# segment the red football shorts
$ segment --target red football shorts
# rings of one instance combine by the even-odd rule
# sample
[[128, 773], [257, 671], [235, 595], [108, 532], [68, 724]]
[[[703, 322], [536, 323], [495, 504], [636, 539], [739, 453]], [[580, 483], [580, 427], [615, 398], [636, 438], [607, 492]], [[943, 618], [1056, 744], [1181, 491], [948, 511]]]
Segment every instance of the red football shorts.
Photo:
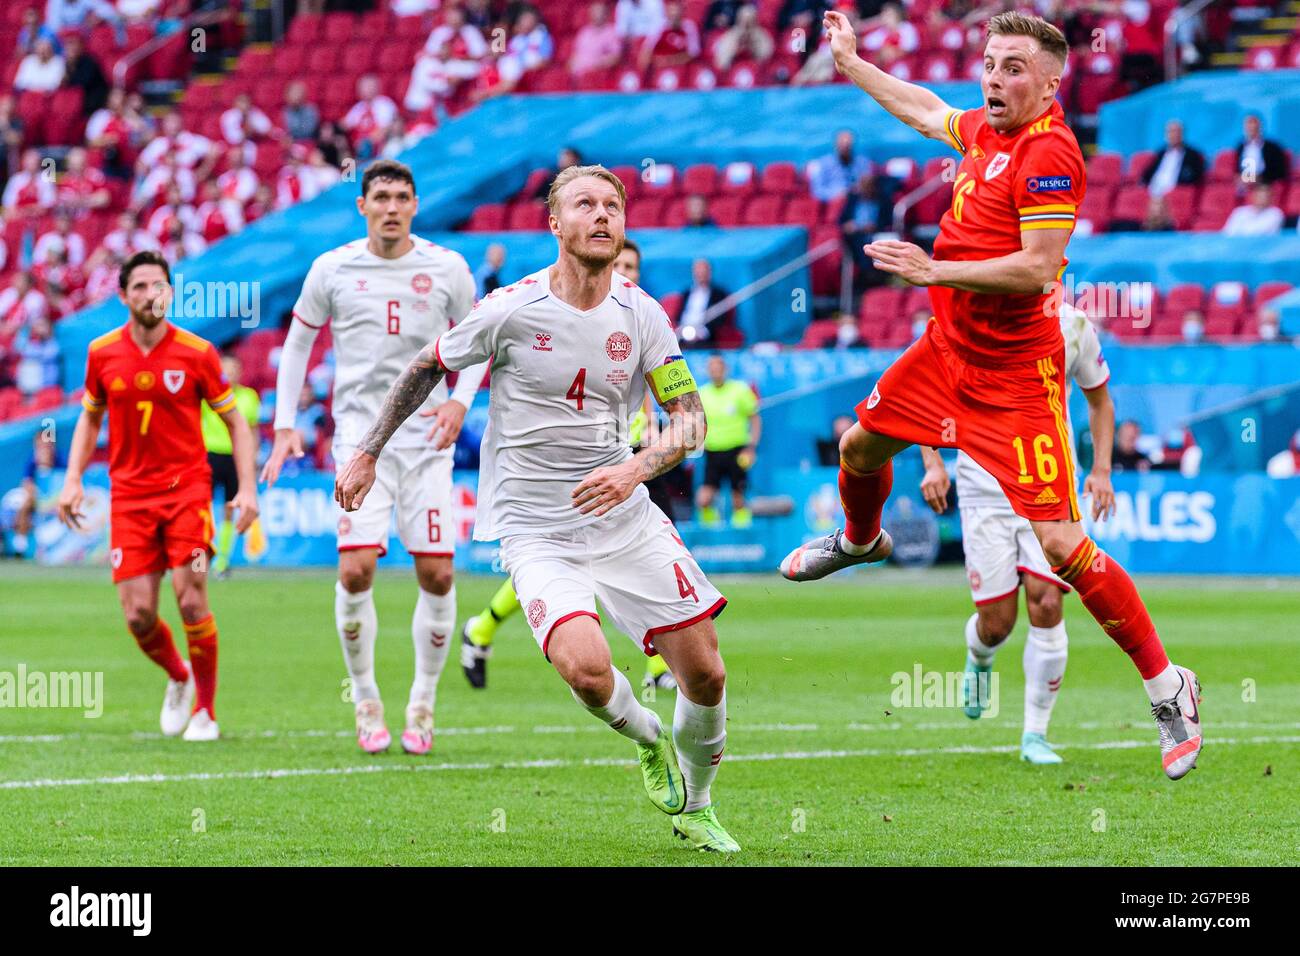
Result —
[[214, 533], [211, 488], [206, 484], [197, 490], [187, 490], [185, 494], [141, 504], [136, 502], [112, 503], [110, 527], [110, 561], [114, 583], [138, 576], [160, 572], [194, 561], [203, 555], [204, 566], [215, 552], [212, 543]]
[[882, 374], [870, 396], [855, 408], [861, 426], [869, 431], [913, 443], [962, 449], [997, 479], [1016, 513], [1030, 520], [1080, 520], [1065, 409], [1064, 348], [1051, 356], [1028, 362], [1006, 364], [994, 369], [971, 364], [955, 353], [935, 320], [930, 322], [922, 336]]

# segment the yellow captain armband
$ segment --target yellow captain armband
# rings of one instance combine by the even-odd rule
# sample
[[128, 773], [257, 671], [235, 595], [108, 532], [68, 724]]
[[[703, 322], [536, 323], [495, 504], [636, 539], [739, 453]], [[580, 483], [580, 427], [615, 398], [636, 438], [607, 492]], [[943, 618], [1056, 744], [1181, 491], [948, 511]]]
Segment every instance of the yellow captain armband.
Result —
[[649, 375], [655, 397], [660, 405], [665, 405], [670, 401], [684, 394], [697, 391], [697, 387], [687, 363], [681, 356], [673, 356], [663, 365], [652, 370]]

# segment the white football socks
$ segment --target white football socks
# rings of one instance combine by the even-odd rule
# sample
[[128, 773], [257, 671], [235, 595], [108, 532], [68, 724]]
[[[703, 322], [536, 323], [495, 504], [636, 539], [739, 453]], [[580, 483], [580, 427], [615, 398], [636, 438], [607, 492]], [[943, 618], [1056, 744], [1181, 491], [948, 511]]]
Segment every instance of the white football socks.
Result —
[[336, 628], [352, 684], [353, 702], [380, 698], [374, 672], [374, 648], [377, 632], [377, 617], [371, 589], [356, 593], [348, 592], [340, 582], [336, 582], [336, 597], [335, 606]]
[[1065, 626], [1063, 620], [1053, 627], [1043, 628], [1030, 625], [1023, 658], [1025, 680], [1024, 731], [1046, 736], [1048, 725], [1066, 667], [1068, 648]]
[[586, 704], [575, 692], [573, 696], [583, 707], [618, 733], [638, 743], [647, 745], [653, 743], [660, 735], [661, 725], [656, 714], [643, 706], [638, 700], [627, 678], [617, 669], [611, 667], [614, 689], [609, 701], [603, 707], [594, 707]]
[[966, 643], [970, 658], [977, 664], [981, 666], [988, 666], [992, 664], [998, 646], [989, 647], [980, 640], [978, 633], [978, 623], [979, 617], [978, 613], [974, 613], [967, 621], [965, 632]]
[[412, 637], [415, 655], [415, 672], [408, 704], [427, 706], [431, 711], [435, 705], [437, 684], [450, 650], [456, 622], [456, 590], [454, 584], [445, 595], [437, 595], [420, 589], [412, 619]]
[[673, 736], [679, 766], [682, 772], [687, 792], [686, 812], [697, 810], [711, 805], [710, 786], [716, 775], [726, 740], [726, 701], [725, 692], [717, 705], [710, 707], [701, 706], [689, 700], [679, 685], [674, 715]]
[[1152, 704], [1174, 697], [1182, 687], [1182, 677], [1176, 666], [1170, 663], [1161, 673], [1150, 679], [1144, 679], [1143, 683]]

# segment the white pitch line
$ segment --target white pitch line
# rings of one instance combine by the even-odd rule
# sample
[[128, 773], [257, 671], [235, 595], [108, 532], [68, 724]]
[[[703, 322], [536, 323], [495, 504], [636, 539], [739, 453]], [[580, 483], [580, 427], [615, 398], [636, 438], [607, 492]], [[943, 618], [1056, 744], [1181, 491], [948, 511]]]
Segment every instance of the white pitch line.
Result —
[[[633, 767], [637, 762], [621, 758], [589, 758], [581, 761], [558, 758], [527, 761], [447, 763], [435, 764], [371, 764], [360, 766], [321, 768], [301, 768], [180, 774], [131, 774], [94, 778], [64, 778], [0, 781], [0, 790], [30, 789], [147, 783], [208, 782], [385, 773], [538, 769], [588, 767]], [[727, 762], [758, 762], [790, 760], [843, 759], [882, 756], [986, 755], [1012, 753], [1019, 749], [1013, 745], [994, 746], [957, 746], [937, 748], [907, 748], [829, 749], [728, 755]], [[1102, 742], [1053, 745], [1058, 749], [1095, 750], [1154, 748], [1151, 740], [1120, 740]], [[1282, 743], [1300, 743], [1300, 736], [1267, 736], [1263, 737], [1211, 739], [1210, 746], [1252, 745]]]

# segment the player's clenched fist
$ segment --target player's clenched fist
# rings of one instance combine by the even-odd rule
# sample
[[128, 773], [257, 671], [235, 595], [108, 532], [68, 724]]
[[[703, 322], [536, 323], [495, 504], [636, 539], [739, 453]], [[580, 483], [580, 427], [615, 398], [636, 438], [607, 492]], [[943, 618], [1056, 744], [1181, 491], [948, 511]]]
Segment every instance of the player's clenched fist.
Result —
[[832, 10], [824, 15], [823, 27], [829, 39], [832, 53], [837, 68], [843, 71], [842, 66], [856, 57], [858, 44], [852, 25], [845, 14]]
[[375, 468], [376, 458], [363, 451], [357, 450], [336, 478], [335, 499], [345, 511], [355, 511], [360, 508], [366, 495], [375, 482], [376, 473]]
[[583, 514], [603, 515], [630, 496], [639, 482], [634, 469], [627, 464], [600, 468], [590, 473], [572, 492], [572, 504]]
[[66, 482], [58, 498], [58, 516], [60, 521], [71, 529], [77, 530], [81, 529], [81, 522], [84, 517], [81, 507], [84, 499], [84, 491], [81, 482]]
[[435, 408], [424, 410], [419, 413], [421, 417], [433, 417], [435, 421], [426, 436], [426, 440], [433, 441], [436, 450], [443, 450], [453, 445], [456, 441], [462, 428], [466, 413], [466, 407], [457, 400], [448, 400]]

